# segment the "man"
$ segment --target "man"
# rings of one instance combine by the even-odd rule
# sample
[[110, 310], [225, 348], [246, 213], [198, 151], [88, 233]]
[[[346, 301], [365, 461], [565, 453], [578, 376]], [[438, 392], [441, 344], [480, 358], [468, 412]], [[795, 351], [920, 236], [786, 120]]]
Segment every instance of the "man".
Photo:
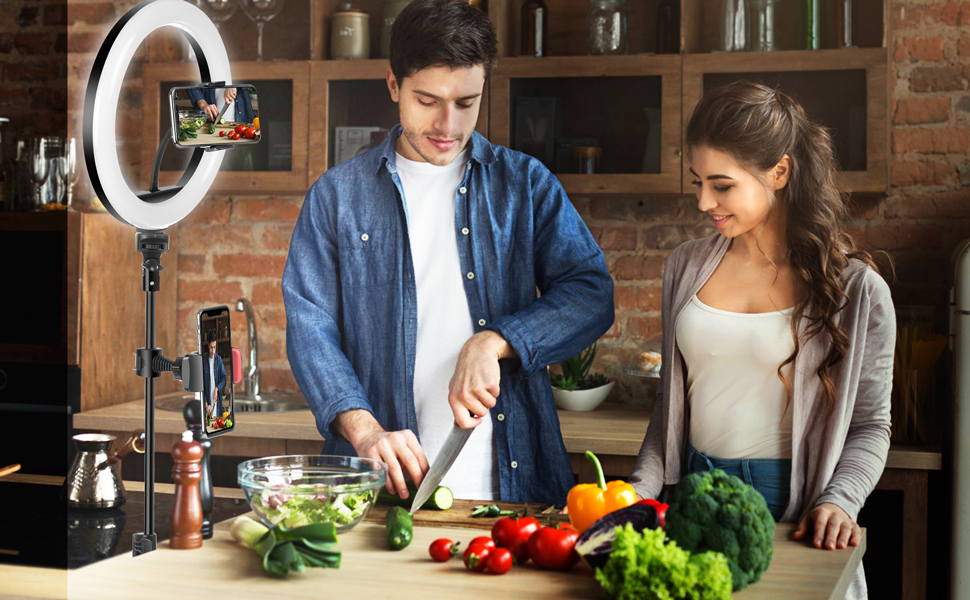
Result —
[[237, 96], [237, 87], [223, 89], [223, 102], [219, 105], [216, 98], [216, 88], [196, 89], [187, 89], [186, 92], [195, 107], [203, 111], [210, 120], [215, 121], [222, 107], [235, 100], [235, 105], [230, 107], [223, 118], [227, 121], [233, 121], [245, 123], [252, 123], [255, 117], [250, 94], [249, 88], [240, 88]]
[[212, 340], [208, 345], [208, 353], [203, 362], [204, 396], [206, 405], [206, 413], [216, 418], [223, 415], [222, 397], [227, 381], [226, 373], [222, 358], [216, 352], [217, 341]]
[[386, 77], [392, 100], [398, 103], [401, 122], [380, 146], [328, 170], [309, 190], [294, 232], [282, 284], [287, 314], [287, 352], [293, 372], [313, 411], [328, 454], [354, 454], [388, 463], [388, 490], [407, 499], [405, 477], [419, 485], [453, 425], [475, 430], [443, 482], [460, 498], [554, 503], [561, 506], [574, 480], [561, 436], [546, 366], [568, 358], [593, 342], [613, 324], [613, 288], [603, 255], [554, 176], [535, 159], [491, 143], [474, 131], [486, 79], [496, 63], [496, 39], [483, 12], [457, 0], [414, 0], [400, 15], [392, 28], [391, 65]]

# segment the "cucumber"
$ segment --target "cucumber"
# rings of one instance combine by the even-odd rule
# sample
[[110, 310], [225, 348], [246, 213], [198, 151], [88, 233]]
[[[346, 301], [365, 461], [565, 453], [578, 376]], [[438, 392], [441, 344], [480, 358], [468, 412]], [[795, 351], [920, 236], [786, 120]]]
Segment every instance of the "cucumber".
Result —
[[[454, 498], [453, 494], [449, 488], [442, 486], [438, 486], [421, 508], [435, 510], [448, 510], [453, 506]], [[410, 507], [414, 496], [417, 490], [411, 482], [407, 482], [407, 487], [409, 495], [407, 499], [402, 499], [397, 495], [392, 495], [382, 488], [377, 502], [394, 506]]]
[[403, 507], [397, 506], [393, 506], [388, 512], [386, 516], [386, 530], [388, 547], [393, 550], [400, 550], [405, 548], [411, 543], [413, 535], [413, 524], [411, 515]]
[[225, 119], [224, 118], [220, 118], [219, 124], [223, 124], [225, 123]]

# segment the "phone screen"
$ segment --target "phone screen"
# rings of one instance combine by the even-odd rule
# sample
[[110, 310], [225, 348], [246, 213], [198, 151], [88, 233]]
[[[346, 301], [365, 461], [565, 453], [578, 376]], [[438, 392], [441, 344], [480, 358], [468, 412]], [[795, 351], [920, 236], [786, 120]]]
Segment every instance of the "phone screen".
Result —
[[259, 119], [258, 95], [255, 86], [247, 84], [237, 84], [226, 87], [210, 87], [200, 86], [172, 88], [169, 94], [173, 142], [178, 147], [219, 147], [258, 143], [261, 138]]
[[211, 437], [232, 431], [234, 424], [234, 404], [232, 352], [230, 317], [230, 312], [227, 306], [219, 306], [200, 310], [197, 316], [199, 351], [203, 358], [203, 372], [204, 384], [201, 398], [204, 430], [207, 436]]

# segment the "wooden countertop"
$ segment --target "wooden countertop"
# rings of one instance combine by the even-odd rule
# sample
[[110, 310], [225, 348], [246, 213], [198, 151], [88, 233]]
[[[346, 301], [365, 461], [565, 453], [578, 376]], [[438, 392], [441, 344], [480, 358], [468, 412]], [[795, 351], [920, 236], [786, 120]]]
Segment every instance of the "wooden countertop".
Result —
[[[533, 600], [538, 597], [564, 599], [600, 599], [603, 595], [590, 570], [581, 564], [568, 573], [545, 571], [531, 565], [519, 566], [503, 577], [468, 572], [458, 559], [438, 564], [429, 559], [426, 550], [432, 540], [445, 536], [467, 542], [481, 531], [416, 525], [412, 545], [397, 553], [386, 549], [385, 528], [380, 524], [365, 522], [340, 537], [341, 565], [338, 570], [314, 569], [280, 580], [264, 574], [256, 553], [235, 542], [229, 534], [229, 521], [216, 525], [213, 538], [196, 551], [171, 550], [164, 541], [155, 552], [135, 558], [126, 554], [70, 572], [71, 599], [129, 600], [136, 591], [139, 598], [166, 600], [175, 597], [218, 597], [228, 594], [239, 600], [275, 597], [318, 599], [323, 589], [329, 597], [347, 598], [365, 595], [377, 598], [411, 599], [498, 598]], [[761, 581], [732, 596], [738, 600], [842, 598], [866, 549], [866, 536], [858, 547], [828, 552], [789, 539], [793, 525], [778, 525], [774, 540], [775, 548], [773, 562]]]
[[[649, 410], [615, 403], [605, 403], [596, 410], [587, 412], [558, 411], [562, 435], [567, 451], [572, 454], [582, 454], [588, 449], [598, 455], [635, 457], [639, 452], [650, 418]], [[285, 413], [236, 413], [235, 430], [228, 436], [235, 438], [301, 440], [323, 443], [310, 410]], [[128, 403], [87, 411], [74, 415], [74, 427], [83, 430], [129, 432], [144, 425], [144, 400], [137, 400]], [[898, 445], [894, 443], [890, 450], [886, 468], [936, 470], [942, 469], [942, 455], [939, 447]], [[181, 412], [155, 410], [155, 426], [158, 433], [179, 434], [185, 429]]]

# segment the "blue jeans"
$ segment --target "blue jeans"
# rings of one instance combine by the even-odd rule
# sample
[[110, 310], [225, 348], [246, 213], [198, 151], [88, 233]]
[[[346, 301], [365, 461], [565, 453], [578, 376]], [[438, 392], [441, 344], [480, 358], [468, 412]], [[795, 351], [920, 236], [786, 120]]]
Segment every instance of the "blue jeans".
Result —
[[772, 517], [778, 522], [786, 509], [790, 493], [791, 459], [722, 459], [706, 455], [698, 451], [688, 442], [685, 457], [685, 474], [719, 469], [728, 474], [736, 476], [755, 488], [765, 499]]

